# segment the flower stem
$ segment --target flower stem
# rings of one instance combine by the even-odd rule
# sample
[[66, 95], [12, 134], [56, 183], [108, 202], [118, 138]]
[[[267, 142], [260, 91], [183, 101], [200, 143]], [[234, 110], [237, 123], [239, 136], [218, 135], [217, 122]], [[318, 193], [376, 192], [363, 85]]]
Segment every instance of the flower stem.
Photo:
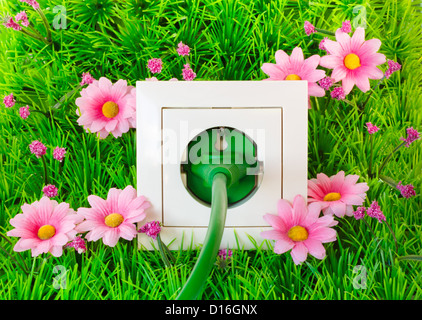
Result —
[[405, 140], [404, 142], [403, 142], [396, 147], [385, 159], [381, 165], [378, 171], [379, 175], [380, 174], [382, 170], [395, 152], [401, 148], [402, 146], [406, 144]]
[[363, 104], [361, 108], [363, 111], [370, 98], [375, 90], [382, 82], [386, 77], [385, 78], [385, 74], [380, 80], [374, 87], [371, 91], [367, 98]]
[[47, 44], [45, 39], [41, 38], [43, 37], [38, 37], [37, 35], [30, 32], [26, 30], [22, 29], [21, 32], [26, 35], [35, 39], [36, 40], [42, 41], [43, 42]]
[[316, 31], [320, 33], [328, 35], [335, 36], [335, 33], [331, 31], [326, 30], [317, 28], [315, 28]]
[[398, 261], [405, 260], [409, 260], [422, 261], [422, 256], [418, 255], [408, 255], [406, 256], [402, 256], [397, 258]]
[[372, 133], [369, 138], [370, 140], [370, 156], [368, 170], [368, 174], [369, 178], [372, 178], [373, 176], [372, 172], [373, 156], [373, 140]]
[[44, 169], [44, 179], [45, 185], [48, 185], [48, 180], [47, 169], [47, 165], [44, 157], [42, 155], [42, 161]]
[[164, 249], [165, 249], [167, 253], [170, 258], [171, 262], [175, 263], [176, 261], [176, 260], [171, 252], [167, 246], [162, 242], [162, 245]]
[[18, 262], [8, 251], [1, 246], [0, 245], [0, 249], [6, 254], [7, 254], [10, 258], [16, 265], [17, 266], [28, 276], [29, 274], [27, 270], [19, 263]]
[[58, 109], [64, 101], [68, 99], [80, 89], [81, 89], [81, 86], [78, 86], [76, 87], [61, 97], [60, 100], [51, 108]]
[[398, 253], [398, 244], [396, 236], [391, 226], [387, 221], [386, 219], [385, 222], [393, 237], [395, 243], [396, 253], [397, 255]]
[[46, 17], [43, 12], [39, 7], [38, 9], [36, 9], [37, 12], [40, 16], [43, 21], [47, 34], [46, 41], [47, 39], [48, 44], [51, 44], [52, 42], [52, 40], [50, 26]]
[[163, 245], [164, 245], [159, 234], [157, 236], [157, 240], [161, 257], [166, 267], [171, 267], [171, 265], [164, 251]]
[[397, 188], [397, 185], [395, 181], [391, 178], [387, 176], [380, 174], [379, 177], [380, 179], [389, 185], [394, 188]]
[[[18, 251], [17, 253], [18, 255], [22, 261], [24, 267], [24, 271], [28, 276], [28, 272], [25, 270], [28, 270], [28, 268], [25, 262], [25, 261], [22, 256]], [[5, 236], [1, 233], [0, 234], [1, 238], [2, 238], [6, 241], [11, 245], [13, 245], [11, 241]], [[4, 248], [2, 248], [5, 252], [6, 252]]]
[[369, 224], [365, 219], [366, 218], [362, 218], [362, 220], [366, 225], [370, 231], [373, 235], [376, 240], [377, 238], [377, 237], [374, 231]]

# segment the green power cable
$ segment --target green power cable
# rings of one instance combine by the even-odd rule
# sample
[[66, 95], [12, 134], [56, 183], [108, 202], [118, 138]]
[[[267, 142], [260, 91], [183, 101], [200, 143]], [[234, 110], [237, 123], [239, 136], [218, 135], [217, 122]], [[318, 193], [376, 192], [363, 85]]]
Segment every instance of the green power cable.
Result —
[[224, 230], [228, 204], [227, 191], [227, 176], [223, 173], [216, 173], [213, 178], [212, 189], [211, 212], [209, 225], [201, 252], [191, 274], [182, 290], [176, 299], [177, 300], [194, 300], [202, 291], [204, 285], [210, 273], [218, 252], [223, 234]]

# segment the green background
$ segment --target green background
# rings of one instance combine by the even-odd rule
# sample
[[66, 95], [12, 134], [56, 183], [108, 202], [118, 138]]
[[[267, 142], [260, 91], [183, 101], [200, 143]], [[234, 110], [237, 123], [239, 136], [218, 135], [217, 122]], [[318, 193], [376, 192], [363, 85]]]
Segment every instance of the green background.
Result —
[[[75, 102], [78, 92], [65, 98], [56, 111], [51, 109], [62, 97], [78, 85], [83, 72], [89, 72], [97, 79], [103, 75], [113, 81], [124, 78], [131, 84], [152, 76], [146, 68], [147, 59], [161, 57], [165, 66], [158, 79], [182, 78], [181, 73], [185, 60], [176, 53], [177, 44], [182, 41], [191, 47], [190, 63], [197, 76], [196, 80], [261, 80], [267, 77], [260, 68], [264, 62], [274, 62], [274, 53], [281, 48], [289, 54], [294, 47], [300, 46], [306, 56], [325, 53], [317, 48], [322, 35], [305, 36], [303, 24], [306, 19], [319, 28], [334, 31], [346, 20], [361, 19], [362, 10], [354, 13], [355, 6], [362, 5], [366, 13], [366, 40], [375, 37], [382, 40], [381, 52], [402, 65], [402, 70], [395, 73], [376, 90], [362, 112], [344, 102], [332, 101], [328, 96], [312, 100], [313, 109], [309, 111], [309, 179], [321, 171], [330, 176], [343, 169], [348, 174], [357, 174], [369, 184], [368, 201], [377, 200], [396, 234], [399, 248], [398, 252], [385, 224], [367, 220], [377, 235], [376, 240], [363, 223], [352, 218], [341, 218], [337, 227], [339, 241], [327, 245], [327, 258], [322, 261], [309, 257], [306, 263], [295, 267], [289, 254], [277, 255], [258, 246], [253, 251], [235, 250], [230, 268], [223, 270], [214, 267], [201, 299], [421, 299], [421, 261], [395, 261], [395, 257], [410, 254], [422, 254], [421, 220], [422, 216], [420, 192], [421, 188], [422, 150], [420, 141], [400, 150], [386, 166], [384, 173], [396, 180], [415, 185], [417, 196], [407, 200], [376, 177], [368, 179], [369, 144], [365, 123], [370, 121], [382, 128], [374, 137], [374, 160], [375, 169], [405, 134], [405, 128], [412, 126], [421, 131], [422, 116], [421, 71], [421, 1], [283, 1], [210, 0], [202, 1], [120, 1], [104, 0], [94, 1], [39, 1], [49, 21], [58, 16], [52, 10], [57, 4], [66, 8], [67, 28], [51, 31], [55, 46], [49, 46], [10, 29], [0, 28], [0, 92], [5, 95], [13, 92], [18, 102], [12, 109], [0, 107], [0, 230], [3, 235], [11, 228], [9, 220], [20, 212], [20, 205], [41, 199], [43, 182], [42, 163], [29, 152], [28, 145], [34, 140], [40, 140], [49, 147], [46, 157], [50, 179], [59, 189], [58, 201], [68, 202], [75, 209], [88, 206], [87, 195], [94, 194], [105, 197], [110, 187], [136, 186], [135, 129], [117, 139], [111, 136], [101, 141], [93, 134], [88, 134], [76, 123]], [[100, 243], [88, 243], [88, 251], [81, 255], [69, 250], [60, 258], [42, 256], [32, 259], [29, 251], [21, 254], [31, 272], [26, 276], [3, 251], [0, 260], [0, 299], [174, 299], [189, 275], [199, 253], [194, 247], [187, 251], [175, 252], [176, 262], [172, 268], [164, 268], [158, 252], [138, 251], [136, 241], [121, 240], [115, 248], [109, 248]], [[16, 1], [0, 1], [0, 13], [13, 15], [25, 9], [36, 29], [45, 34], [41, 19], [29, 5]], [[66, 268], [66, 289], [53, 289], [53, 278], [58, 276], [52, 269], [60, 264]], [[367, 277], [366, 289], [354, 289], [353, 282], [360, 273], [353, 270], [358, 265], [365, 266]], [[55, 146], [67, 147], [67, 154], [62, 164], [51, 158]], [[362, 103], [368, 96], [355, 88], [347, 98], [353, 102]], [[19, 118], [18, 107], [30, 104], [31, 114], [27, 121]], [[11, 252], [12, 245], [1, 239], [0, 245]], [[274, 199], [274, 214], [278, 199]]]

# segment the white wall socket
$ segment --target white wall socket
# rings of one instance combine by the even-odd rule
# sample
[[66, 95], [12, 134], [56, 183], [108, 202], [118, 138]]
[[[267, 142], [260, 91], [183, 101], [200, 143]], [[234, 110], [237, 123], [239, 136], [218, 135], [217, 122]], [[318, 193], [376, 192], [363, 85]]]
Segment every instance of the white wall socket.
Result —
[[[277, 201], [282, 198], [292, 201], [295, 195], [300, 194], [307, 198], [307, 119], [308, 101], [306, 81], [163, 81], [155, 82], [138, 81], [137, 88], [137, 188], [139, 195], [145, 195], [153, 206], [148, 210], [146, 221], [159, 220], [163, 225], [161, 236], [165, 243], [171, 242], [170, 250], [178, 248], [183, 244], [184, 249], [192, 244], [200, 244], [205, 239], [211, 209], [198, 201], [186, 190], [181, 173], [181, 164], [187, 144], [199, 133], [213, 127], [229, 127], [238, 129], [254, 140], [258, 151], [258, 160], [263, 162], [263, 173], [262, 180], [256, 192], [245, 202], [228, 210], [221, 248], [237, 248], [238, 244], [246, 249], [254, 248], [247, 235], [254, 238], [258, 243], [263, 242], [259, 235], [261, 231], [268, 230], [268, 226], [263, 219], [264, 213], [277, 213]], [[144, 234], [139, 234], [139, 245], [147, 249], [152, 249], [152, 240]]]

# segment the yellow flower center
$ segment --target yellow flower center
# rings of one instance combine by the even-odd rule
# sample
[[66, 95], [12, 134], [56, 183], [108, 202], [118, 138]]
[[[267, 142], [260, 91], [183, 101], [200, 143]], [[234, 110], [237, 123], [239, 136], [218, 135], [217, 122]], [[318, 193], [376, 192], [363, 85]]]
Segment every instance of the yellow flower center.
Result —
[[56, 231], [55, 227], [54, 227], [50, 225], [43, 225], [43, 226], [39, 228], [37, 235], [38, 235], [39, 239], [43, 240], [47, 240], [51, 238], [55, 235]]
[[105, 224], [110, 227], [114, 228], [119, 226], [124, 220], [123, 216], [121, 214], [115, 213], [114, 213], [107, 215], [105, 218]]
[[323, 200], [326, 201], [336, 201], [340, 199], [341, 199], [341, 194], [336, 192], [332, 192], [334, 193], [330, 193], [326, 194]]
[[344, 59], [344, 64], [348, 69], [353, 70], [361, 66], [360, 62], [360, 58], [355, 54], [351, 53], [353, 54], [348, 54]]
[[107, 102], [103, 104], [102, 109], [103, 115], [108, 118], [114, 118], [119, 112], [119, 108], [117, 104], [115, 102], [111, 101], [107, 101]]
[[301, 79], [298, 75], [294, 74], [290, 74], [284, 79], [287, 80], [301, 80]]
[[300, 226], [295, 226], [291, 228], [290, 229], [288, 232], [288, 237], [294, 241], [303, 241], [307, 239], [308, 237], [308, 233], [306, 229], [304, 227]]

